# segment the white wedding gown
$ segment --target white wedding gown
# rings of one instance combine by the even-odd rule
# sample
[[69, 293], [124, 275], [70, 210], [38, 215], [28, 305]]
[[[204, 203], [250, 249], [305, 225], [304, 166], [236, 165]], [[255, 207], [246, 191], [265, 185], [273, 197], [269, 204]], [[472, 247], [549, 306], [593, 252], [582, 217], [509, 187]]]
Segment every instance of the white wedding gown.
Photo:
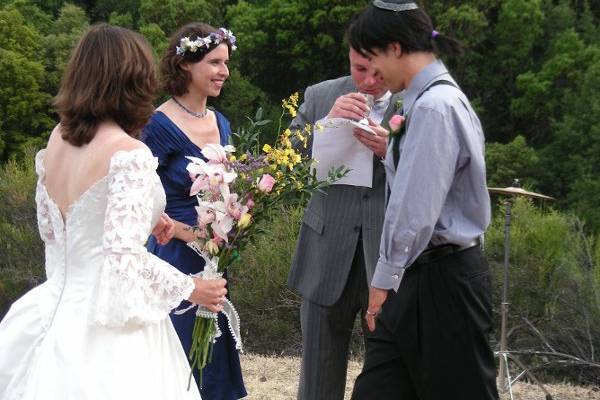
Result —
[[45, 244], [47, 281], [29, 292], [15, 302], [0, 324], [0, 400], [199, 400], [200, 395], [194, 383], [188, 392], [187, 385], [190, 368], [176, 333], [168, 316], [169, 311], [190, 295], [194, 287], [192, 279], [146, 251], [144, 243], [164, 209], [165, 195], [156, 172], [157, 161], [146, 148], [132, 151], [119, 151], [112, 157], [108, 174], [90, 188], [70, 207], [64, 219], [57, 206], [49, 196], [44, 184], [44, 149], [36, 155], [37, 186], [36, 197], [39, 232]]

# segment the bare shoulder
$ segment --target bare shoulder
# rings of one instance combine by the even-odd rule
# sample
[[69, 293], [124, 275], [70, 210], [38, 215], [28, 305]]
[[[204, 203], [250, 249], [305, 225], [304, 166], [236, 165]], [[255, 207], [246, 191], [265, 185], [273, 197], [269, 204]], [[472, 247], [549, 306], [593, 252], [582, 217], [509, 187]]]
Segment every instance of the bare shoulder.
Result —
[[170, 99], [162, 103], [161, 105], [157, 107], [155, 111], [159, 111], [164, 113], [167, 112], [167, 114], [170, 110], [172, 105], [172, 100]]
[[62, 138], [62, 128], [60, 123], [53, 128], [53, 129], [50, 135], [50, 140], [57, 140], [58, 138]]
[[132, 151], [140, 149], [145, 149], [150, 151], [148, 147], [141, 141], [128, 135], [123, 136], [118, 138], [113, 145], [113, 152], [122, 151]]
[[141, 141], [131, 136], [116, 124], [111, 125], [100, 126], [97, 136], [98, 140], [97, 146], [105, 150], [102, 152], [110, 157], [113, 154], [120, 151], [132, 151], [140, 149], [145, 149], [149, 150], [147, 146]]
[[62, 130], [61, 125], [60, 123], [55, 126], [50, 135], [48, 140], [47, 147], [48, 148], [53, 147], [63, 142], [62, 135]]

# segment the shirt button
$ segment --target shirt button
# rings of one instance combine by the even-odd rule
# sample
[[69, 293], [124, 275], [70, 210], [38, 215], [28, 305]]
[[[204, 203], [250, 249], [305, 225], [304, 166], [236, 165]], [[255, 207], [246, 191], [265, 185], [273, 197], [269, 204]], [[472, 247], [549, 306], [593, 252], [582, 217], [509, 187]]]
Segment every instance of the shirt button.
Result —
[[410, 249], [407, 245], [404, 250], [405, 253], [408, 253]]
[[363, 200], [367, 201], [369, 199], [369, 195], [367, 194], [365, 194], [362, 196]]
[[360, 226], [356, 226], [352, 229], [356, 232], [359, 232], [360, 230]]
[[392, 275], [392, 279], [397, 280], [399, 279], [399, 276], [397, 274], [393, 274], [395, 275]]

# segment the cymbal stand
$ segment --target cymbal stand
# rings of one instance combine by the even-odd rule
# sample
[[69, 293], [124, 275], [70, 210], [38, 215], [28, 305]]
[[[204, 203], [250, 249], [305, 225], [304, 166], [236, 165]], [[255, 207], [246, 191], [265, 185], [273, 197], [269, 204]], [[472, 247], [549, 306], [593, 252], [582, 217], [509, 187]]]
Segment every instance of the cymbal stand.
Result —
[[[503, 277], [503, 284], [501, 310], [501, 327], [500, 350], [494, 353], [499, 357], [499, 387], [501, 392], [508, 392], [511, 400], [514, 400], [512, 386], [516, 382], [521, 378], [526, 375], [545, 393], [545, 400], [552, 400], [552, 397], [545, 387], [535, 376], [527, 366], [508, 350], [507, 341], [507, 321], [509, 305], [508, 298], [508, 276], [510, 248], [510, 237], [511, 211], [514, 200], [514, 196], [506, 197], [505, 206], [506, 204], [504, 234], [504, 254]], [[509, 366], [509, 359], [515, 363], [522, 371], [512, 379]], [[514, 181], [513, 186], [518, 185], [518, 181]]]

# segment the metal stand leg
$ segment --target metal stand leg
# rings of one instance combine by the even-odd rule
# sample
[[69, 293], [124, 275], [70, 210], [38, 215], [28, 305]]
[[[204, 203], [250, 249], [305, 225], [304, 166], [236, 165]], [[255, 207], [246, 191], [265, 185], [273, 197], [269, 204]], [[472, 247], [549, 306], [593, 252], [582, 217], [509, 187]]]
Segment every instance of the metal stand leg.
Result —
[[[501, 380], [500, 387], [501, 392], [508, 391], [510, 396], [510, 400], [514, 400], [512, 389], [510, 371], [508, 363], [508, 354], [505, 352], [498, 352], [497, 354], [500, 358], [500, 376]], [[508, 385], [505, 385], [505, 378], [507, 383], [508, 381]]]
[[[499, 384], [501, 392], [509, 392], [510, 400], [514, 400], [512, 389], [512, 385], [526, 374], [545, 394], [545, 400], [552, 400], [552, 397], [543, 385], [525, 365], [515, 356], [510, 353], [507, 347], [507, 321], [509, 304], [508, 301], [508, 276], [509, 266], [510, 244], [511, 209], [513, 202], [513, 198], [506, 198], [506, 206], [504, 232], [504, 256], [503, 287], [501, 309], [501, 327], [500, 350], [494, 354], [500, 358], [499, 367]], [[523, 370], [513, 379], [511, 378], [508, 360], [509, 358], [519, 366]]]
[[[506, 201], [505, 221], [504, 230], [504, 247], [503, 280], [503, 285], [501, 309], [501, 328], [500, 351], [498, 352], [502, 357], [500, 361], [499, 376], [500, 374], [500, 387], [502, 388], [506, 387], [506, 378], [508, 375], [508, 382], [510, 383], [510, 378], [507, 357], [507, 325], [508, 307], [509, 305], [507, 297], [508, 289], [508, 275], [509, 265], [510, 243], [511, 207], [512, 208], [513, 198], [507, 198]], [[511, 390], [511, 400], [513, 399]], [[510, 384], [507, 386], [510, 388]]]
[[[494, 354], [500, 358], [500, 369], [504, 371], [504, 375], [502, 375], [499, 389], [501, 393], [508, 392], [510, 400], [514, 400], [514, 397], [512, 389], [512, 385], [526, 375], [529, 379], [543, 391], [545, 395], [545, 400], [553, 400], [552, 396], [545, 387], [529, 369], [529, 368], [514, 355], [510, 354], [510, 352], [501, 352], [499, 351]], [[513, 378], [511, 377], [509, 365], [509, 359], [515, 363], [522, 370], [518, 375]]]
[[[523, 371], [511, 382], [509, 377], [509, 386], [510, 386], [524, 375], [527, 375], [545, 394], [545, 400], [552, 400], [552, 397], [545, 387], [527, 367], [514, 355], [507, 353], [504, 358], [509, 358], [519, 366]], [[512, 394], [512, 388], [510, 388], [511, 392]]]

